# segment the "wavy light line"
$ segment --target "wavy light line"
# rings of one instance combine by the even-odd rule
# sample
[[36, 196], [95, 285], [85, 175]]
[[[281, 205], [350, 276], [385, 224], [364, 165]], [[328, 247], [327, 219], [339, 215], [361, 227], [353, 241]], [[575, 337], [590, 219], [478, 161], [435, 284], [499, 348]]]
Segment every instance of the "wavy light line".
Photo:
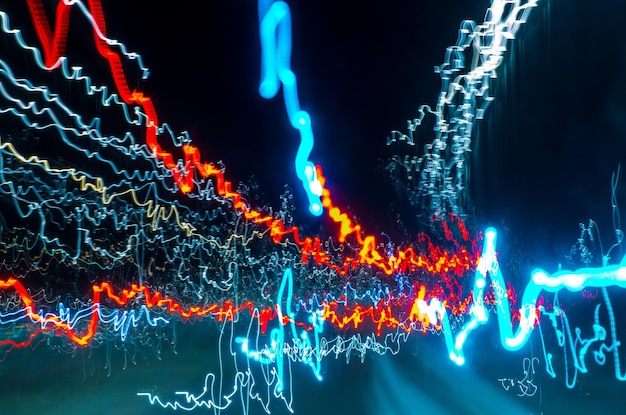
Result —
[[259, 27], [262, 51], [261, 60], [261, 80], [259, 88], [260, 95], [267, 99], [274, 98], [282, 84], [283, 95], [286, 111], [291, 124], [300, 134], [300, 142], [295, 159], [295, 167], [297, 176], [301, 181], [309, 202], [309, 211], [316, 216], [320, 216], [324, 212], [320, 198], [322, 191], [322, 186], [316, 175], [315, 165], [308, 159], [313, 148], [314, 142], [310, 115], [301, 109], [298, 96], [296, 77], [290, 66], [292, 44], [291, 33], [291, 15], [289, 7], [284, 1], [264, 0], [258, 0]]

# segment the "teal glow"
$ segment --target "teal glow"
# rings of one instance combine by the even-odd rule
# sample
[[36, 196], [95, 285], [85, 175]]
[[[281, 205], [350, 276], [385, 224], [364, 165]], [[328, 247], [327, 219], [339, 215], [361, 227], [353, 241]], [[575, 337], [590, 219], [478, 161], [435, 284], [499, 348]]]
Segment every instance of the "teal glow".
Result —
[[307, 195], [310, 213], [319, 217], [323, 212], [323, 207], [320, 199], [322, 188], [315, 171], [314, 164], [308, 160], [314, 145], [314, 137], [309, 114], [301, 109], [297, 89], [297, 79], [290, 66], [292, 44], [291, 37], [291, 16], [289, 7], [284, 1], [259, 0], [258, 6], [259, 26], [261, 45], [261, 78], [259, 86], [259, 93], [263, 98], [268, 99], [275, 97], [282, 84], [283, 97], [288, 118], [293, 128], [299, 131], [300, 137], [300, 145], [295, 156], [295, 168], [297, 176], [300, 180]]

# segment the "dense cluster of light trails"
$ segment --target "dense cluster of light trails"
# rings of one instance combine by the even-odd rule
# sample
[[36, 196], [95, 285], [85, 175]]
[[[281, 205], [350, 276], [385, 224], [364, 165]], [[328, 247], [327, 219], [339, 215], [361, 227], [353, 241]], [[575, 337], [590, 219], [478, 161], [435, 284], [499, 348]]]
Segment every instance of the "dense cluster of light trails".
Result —
[[[597, 362], [604, 365], [603, 352], [614, 352], [617, 379], [624, 380], [619, 365], [614, 315], [606, 288], [626, 286], [626, 264], [604, 264], [551, 274], [536, 269], [519, 296], [501, 272], [496, 249], [496, 229], [472, 232], [464, 224], [465, 154], [470, 148], [473, 124], [485, 116], [486, 106], [494, 99], [489, 88], [508, 46], [537, 2], [493, 1], [482, 24], [462, 22], [457, 43], [449, 48], [440, 68], [442, 88], [436, 108], [421, 106], [419, 118], [409, 122], [409, 135], [394, 131], [388, 143], [414, 145], [413, 134], [427, 115], [436, 117], [435, 138], [418, 158], [395, 157], [391, 167], [406, 172], [410, 187], [414, 176], [420, 177], [414, 200], [430, 212], [432, 236], [422, 233], [410, 242], [394, 243], [369, 233], [334, 202], [322, 168], [308, 160], [314, 144], [310, 115], [300, 106], [295, 73], [291, 68], [291, 14], [285, 1], [259, 0], [258, 10], [262, 57], [260, 95], [271, 100], [281, 88], [287, 116], [301, 138], [294, 165], [313, 215], [325, 217], [327, 236], [307, 235], [293, 221], [293, 195], [286, 189], [280, 209], [252, 205], [246, 184], [233, 188], [221, 163], [207, 162], [186, 131], [178, 134], [159, 119], [156, 103], [130, 82], [129, 68], [148, 78], [141, 56], [107, 35], [106, 20], [100, 0], [59, 0], [53, 13], [39, 0], [26, 0], [34, 32], [12, 26], [11, 16], [0, 9], [1, 30], [8, 52], [0, 58], [0, 125], [12, 126], [0, 132], [1, 269], [0, 284], [0, 357], [8, 360], [13, 349], [46, 345], [66, 352], [116, 341], [153, 350], [166, 335], [163, 330], [180, 322], [199, 323], [206, 318], [218, 323], [220, 342], [228, 337], [235, 372], [231, 385], [224, 386], [224, 373], [208, 373], [201, 393], [179, 392], [174, 398], [138, 391], [148, 403], [173, 409], [192, 410], [203, 407], [222, 412], [239, 396], [247, 412], [253, 400], [269, 412], [270, 400], [279, 400], [292, 410], [291, 363], [309, 365], [315, 377], [321, 380], [320, 362], [326, 357], [396, 353], [410, 335], [436, 334], [443, 338], [451, 361], [459, 365], [465, 364], [464, 347], [469, 335], [496, 313], [503, 347], [512, 350], [522, 349], [532, 334], [551, 326], [563, 340], [558, 346], [571, 354], [576, 373], [587, 372], [585, 357], [592, 349]], [[594, 336], [586, 340], [578, 329], [575, 339], [558, 300], [548, 300], [543, 294], [589, 289], [600, 288], [610, 319], [609, 337], [596, 312]], [[94, 49], [108, 70], [89, 75], [64, 52], [69, 36], [85, 36], [70, 23], [70, 15], [90, 24]], [[543, 344], [546, 372], [556, 377], [549, 345]], [[79, 101], [68, 92], [67, 84], [81, 91]]]

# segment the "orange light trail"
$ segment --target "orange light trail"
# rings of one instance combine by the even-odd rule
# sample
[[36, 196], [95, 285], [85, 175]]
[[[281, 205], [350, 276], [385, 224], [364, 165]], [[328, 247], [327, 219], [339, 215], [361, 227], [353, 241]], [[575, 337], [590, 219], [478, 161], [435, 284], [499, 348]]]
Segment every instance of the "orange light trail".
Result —
[[[232, 183], [226, 180], [221, 170], [211, 163], [202, 163], [200, 152], [197, 147], [186, 144], [182, 146], [184, 157], [184, 169], [180, 169], [171, 153], [161, 147], [157, 140], [159, 120], [152, 100], [139, 91], [131, 90], [126, 79], [119, 54], [113, 51], [103, 37], [106, 37], [106, 24], [100, 0], [88, 0], [88, 6], [94, 20], [93, 34], [96, 47], [99, 53], [107, 62], [117, 90], [120, 96], [127, 105], [138, 105], [146, 115], [146, 142], [155, 157], [167, 167], [180, 190], [186, 194], [194, 189], [194, 170], [203, 178], [214, 178], [219, 196], [231, 200], [235, 209], [243, 214], [247, 220], [267, 226], [270, 235], [275, 243], [280, 243], [286, 235], [291, 235], [301, 250], [303, 262], [307, 263], [310, 256], [318, 265], [325, 265], [344, 275], [360, 264], [370, 265], [378, 268], [388, 275], [400, 272], [423, 270], [436, 274], [447, 274], [453, 270], [459, 276], [475, 267], [477, 258], [474, 252], [469, 252], [465, 247], [457, 246], [458, 252], [452, 254], [429, 244], [429, 255], [417, 254], [412, 247], [385, 258], [377, 248], [379, 244], [373, 235], [364, 236], [360, 225], [352, 223], [345, 213], [333, 204], [320, 166], [315, 167], [323, 189], [322, 202], [333, 222], [339, 225], [338, 241], [344, 243], [352, 234], [360, 248], [356, 258], [347, 257], [339, 264], [333, 262], [323, 248], [319, 237], [300, 239], [297, 227], [286, 228], [283, 222], [248, 206], [239, 193], [232, 191]], [[27, 0], [32, 20], [44, 51], [44, 61], [49, 70], [57, 68], [65, 49], [69, 27], [71, 4], [59, 1], [56, 11], [55, 29], [53, 35], [41, 0]], [[468, 242], [469, 234], [459, 219], [459, 226], [464, 238]]]
[[[251, 300], [235, 307], [231, 301], [227, 301], [221, 306], [214, 304], [202, 307], [194, 306], [186, 308], [171, 298], [166, 298], [158, 291], [151, 293], [147, 287], [132, 284], [130, 289], [123, 289], [119, 295], [115, 293], [113, 287], [106, 282], [92, 286], [91, 317], [84, 333], [77, 333], [70, 325], [54, 314], [43, 315], [35, 311], [35, 305], [28, 291], [18, 279], [13, 277], [0, 281], [0, 290], [15, 290], [19, 296], [31, 321], [39, 326], [26, 340], [19, 342], [10, 339], [0, 340], [0, 345], [9, 345], [16, 348], [28, 347], [38, 334], [47, 330], [52, 331], [57, 335], [64, 334], [78, 346], [87, 346], [97, 332], [99, 320], [98, 309], [103, 299], [108, 299], [121, 308], [139, 300], [150, 309], [159, 309], [186, 319], [211, 316], [219, 322], [232, 321], [237, 314], [246, 311], [252, 316], [258, 318], [261, 333], [265, 334], [269, 322], [275, 320], [279, 315], [276, 307], [267, 307], [257, 312]], [[417, 308], [417, 302], [425, 298], [425, 286], [420, 285], [418, 297], [413, 301], [408, 321], [403, 321], [394, 315], [404, 307], [402, 298], [393, 300], [388, 305], [382, 300], [375, 306], [363, 306], [357, 303], [353, 306], [344, 305], [341, 301], [324, 301], [322, 305], [322, 319], [340, 329], [350, 326], [356, 329], [364, 322], [373, 322], [376, 326], [376, 335], [380, 336], [383, 328], [394, 329], [399, 327], [408, 333], [414, 329], [411, 323], [422, 322], [422, 331], [432, 325], [427, 315]], [[285, 326], [291, 323], [308, 331], [314, 330], [311, 326], [282, 314], [279, 323]], [[340, 307], [344, 310], [341, 313], [337, 311]], [[441, 329], [438, 325], [434, 329]]]

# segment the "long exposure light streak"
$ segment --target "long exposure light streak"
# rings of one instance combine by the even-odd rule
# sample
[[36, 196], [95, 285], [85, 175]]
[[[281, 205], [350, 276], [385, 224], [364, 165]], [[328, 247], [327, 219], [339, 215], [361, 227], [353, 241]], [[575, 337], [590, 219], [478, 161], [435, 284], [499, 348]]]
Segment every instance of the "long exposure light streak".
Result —
[[[253, 186], [228, 182], [224, 164], [204, 161], [189, 132], [177, 133], [159, 118], [153, 98], [132, 82], [134, 70], [144, 82], [151, 74], [139, 55], [108, 35], [101, 0], [59, 0], [52, 21], [42, 0], [25, 0], [34, 34], [14, 28], [11, 14], [0, 9], [0, 25], [7, 52], [0, 59], [0, 204], [0, 364], [11, 358], [12, 350], [47, 346], [72, 356], [77, 351], [114, 343], [125, 354], [129, 348], [159, 356], [161, 343], [176, 347], [176, 324], [210, 322], [216, 330], [218, 369], [207, 372], [195, 393], [179, 387], [172, 397], [155, 389], [133, 391], [151, 405], [174, 410], [211, 409], [218, 414], [238, 403], [246, 414], [257, 404], [268, 414], [275, 400], [293, 412], [294, 364], [302, 365], [318, 382], [326, 378], [322, 362], [327, 358], [364, 359], [366, 354], [397, 354], [411, 336], [434, 335], [443, 340], [451, 365], [466, 365], [466, 350], [495, 313], [501, 344], [508, 351], [521, 350], [535, 334], [541, 340], [545, 373], [557, 378], [561, 360], [567, 387], [573, 388], [579, 374], [588, 372], [587, 359], [591, 354], [599, 366], [612, 354], [616, 380], [626, 381], [620, 362], [616, 315], [608, 289], [626, 289], [626, 257], [614, 265], [607, 253], [595, 267], [584, 239], [593, 234], [585, 227], [577, 245], [584, 266], [551, 273], [538, 268], [530, 274], [519, 295], [500, 267], [496, 228], [473, 230], [466, 226], [467, 152], [471, 150], [472, 132], [495, 97], [490, 85], [519, 29], [539, 2], [510, 0], [492, 1], [483, 22], [462, 21], [456, 44], [447, 48], [443, 64], [435, 68], [443, 83], [435, 106], [421, 105], [418, 118], [408, 121], [408, 135], [393, 130], [387, 144], [416, 146], [415, 135], [426, 117], [434, 117], [434, 140], [424, 143], [421, 155], [395, 155], [387, 170], [409, 192], [412, 205], [425, 212], [431, 233], [419, 233], [406, 241], [393, 241], [387, 233], [371, 234], [331, 196], [332, 181], [309, 160], [314, 144], [311, 116], [300, 107], [296, 76], [291, 68], [292, 16], [286, 1], [260, 0], [256, 11], [261, 52], [261, 80], [257, 91], [265, 99], [273, 99], [282, 87], [285, 112], [301, 138], [294, 162], [297, 177], [306, 192], [309, 212], [323, 220], [319, 232], [307, 232], [294, 221], [293, 194], [286, 188], [280, 209], [255, 205]], [[599, 293], [589, 336], [573, 322], [558, 299], [588, 290]], [[76, 57], [65, 52], [69, 36], [82, 36], [69, 16], [90, 27], [89, 44], [97, 53], [102, 73], [75, 65]], [[616, 242], [609, 252], [622, 243], [613, 179], [613, 201]], [[534, 376], [536, 357], [531, 357], [522, 367]], [[608, 328], [603, 325], [601, 310], [608, 316]], [[555, 348], [565, 357], [555, 359]], [[556, 341], [545, 341], [553, 333]]]
[[[538, 1], [503, 0], [491, 2], [482, 24], [466, 20], [461, 23], [456, 44], [446, 49], [444, 62], [435, 68], [441, 79], [442, 86], [435, 106], [421, 105], [417, 117], [407, 122], [408, 135], [394, 129], [387, 141], [387, 145], [404, 143], [407, 147], [402, 150], [407, 154], [394, 156], [388, 167], [401, 186], [410, 190], [414, 194], [411, 204], [432, 214], [444, 214], [451, 211], [463, 217], [467, 213], [462, 210], [467, 186], [467, 173], [466, 153], [471, 151], [472, 136], [476, 122], [484, 118], [487, 108], [495, 98], [491, 88], [492, 80], [497, 77], [497, 69], [503, 64], [508, 45], [515, 39], [516, 33], [529, 17], [531, 10], [538, 5]], [[424, 144], [422, 153], [413, 156], [417, 142], [415, 134], [429, 117], [434, 117], [433, 138]]]
[[301, 180], [309, 202], [309, 211], [316, 216], [320, 216], [323, 210], [320, 198], [322, 191], [322, 186], [316, 176], [315, 166], [308, 159], [313, 148], [314, 142], [310, 116], [306, 111], [301, 110], [298, 96], [296, 76], [291, 69], [290, 62], [292, 45], [291, 32], [291, 17], [289, 6], [284, 1], [262, 0], [258, 2], [259, 26], [262, 51], [261, 66], [261, 82], [259, 88], [260, 95], [267, 99], [274, 98], [282, 84], [285, 107], [292, 127], [299, 131], [301, 140], [295, 159], [295, 166], [297, 177]]
[[[330, 192], [326, 189], [322, 190], [324, 206], [330, 209], [329, 214], [333, 221], [340, 225], [339, 241], [344, 242], [349, 235], [354, 235], [362, 247], [357, 258], [345, 258], [341, 264], [330, 264], [330, 257], [321, 250], [321, 241], [317, 238], [300, 238], [297, 227], [285, 227], [282, 221], [251, 208], [242, 200], [241, 195], [232, 191], [231, 183], [225, 180], [223, 173], [210, 165], [205, 164], [203, 170], [207, 177], [215, 177], [218, 195], [231, 200], [235, 209], [240, 210], [247, 219], [267, 226], [273, 239], [278, 242], [287, 236], [292, 236], [297, 244], [302, 246], [302, 255], [305, 261], [310, 255], [317, 263], [330, 265], [344, 273], [358, 262], [366, 261], [383, 269], [386, 274], [390, 275], [397, 269], [404, 270], [411, 267], [425, 268], [432, 272], [441, 272], [450, 267], [466, 270], [472, 266], [472, 255], [464, 249], [452, 254], [452, 258], [448, 259], [446, 253], [435, 254], [435, 250], [431, 249], [433, 261], [424, 255], [417, 255], [411, 247], [386, 260], [377, 250], [375, 237], [370, 235], [363, 238], [360, 225], [353, 225], [346, 215], [333, 205], [330, 196]], [[88, 134], [97, 137], [102, 137], [95, 120], [88, 126], [82, 123], [80, 116], [67, 108], [57, 95], [51, 95], [46, 87], [35, 87], [26, 81], [25, 85], [29, 91], [42, 92], [46, 101], [57, 103], [64, 113], [80, 123], [76, 135]], [[107, 195], [108, 187], [103, 185], [101, 179], [94, 177], [95, 186], [94, 190], [102, 194], [102, 198], [108, 205], [115, 195]], [[77, 146], [64, 136], [67, 128], [57, 121], [50, 109], [46, 108], [44, 112], [52, 114], [54, 121], [51, 125], [58, 129], [64, 137], [63, 141], [74, 147]], [[28, 161], [39, 163], [48, 171], [53, 171], [47, 162], [35, 156]], [[323, 186], [326, 181], [318, 165], [315, 176], [318, 183]], [[109, 161], [104, 160], [107, 164], [111, 164], [115, 172], [123, 174], [130, 179], [132, 175], [125, 170], [121, 171]], [[31, 108], [32, 105], [17, 100], [19, 108]], [[26, 126], [36, 128], [45, 128], [45, 125], [35, 124], [29, 121]], [[4, 72], [18, 86], [22, 86], [10, 72]], [[10, 143], [2, 144], [17, 155], [18, 153]], [[103, 158], [99, 153], [84, 153], [89, 157]], [[16, 108], [10, 108], [10, 112], [21, 116], [21, 112]], [[79, 78], [88, 85], [92, 82], [86, 76]], [[199, 166], [195, 152], [193, 156], [193, 166]], [[111, 101], [112, 96], [103, 96], [103, 103]], [[130, 188], [123, 193], [134, 193], [135, 189]], [[125, 113], [129, 113], [124, 103], [121, 103]], [[91, 177], [85, 173], [84, 178], [74, 180], [84, 180]], [[185, 228], [190, 229], [191, 224], [182, 224]], [[20, 47], [27, 48], [25, 44], [20, 41]], [[470, 238], [465, 231], [464, 238]], [[103, 88], [96, 90], [107, 91]], [[71, 173], [73, 168], [66, 171]]]

